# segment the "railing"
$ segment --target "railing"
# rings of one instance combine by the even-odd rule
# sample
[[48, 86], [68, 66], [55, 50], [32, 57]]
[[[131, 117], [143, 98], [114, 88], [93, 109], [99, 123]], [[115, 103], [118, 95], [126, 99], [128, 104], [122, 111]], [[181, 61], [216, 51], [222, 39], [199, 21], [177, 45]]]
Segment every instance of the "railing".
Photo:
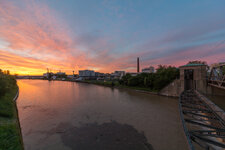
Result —
[[[188, 90], [181, 93], [179, 100], [179, 102], [180, 114], [184, 130], [186, 135], [190, 150], [195, 150], [196, 146], [206, 150], [220, 149], [224, 149], [225, 147], [225, 121], [217, 114], [217, 110], [213, 110], [210, 106], [211, 105], [210, 103], [206, 103], [199, 95], [196, 91], [192, 90]], [[216, 104], [211, 103], [214, 105]]]
[[14, 103], [16, 101], [19, 95], [19, 86], [16, 94], [14, 98], [13, 99]]
[[221, 65], [214, 66], [211, 70], [208, 80], [209, 85], [217, 87], [223, 89], [225, 89], [225, 64], [219, 64]]

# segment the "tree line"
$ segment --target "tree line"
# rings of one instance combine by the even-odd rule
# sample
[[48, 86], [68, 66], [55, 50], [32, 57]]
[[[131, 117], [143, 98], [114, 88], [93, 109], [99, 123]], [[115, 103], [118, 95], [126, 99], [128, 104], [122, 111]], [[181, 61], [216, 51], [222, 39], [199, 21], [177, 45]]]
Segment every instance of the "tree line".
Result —
[[151, 90], [155, 91], [159, 91], [170, 83], [177, 78], [179, 78], [179, 69], [175, 67], [162, 65], [159, 65], [156, 72], [154, 73], [142, 73], [135, 75], [137, 76], [132, 76], [132, 75], [128, 73], [124, 76], [123, 76], [121, 80], [119, 80], [119, 83], [126, 86], [143, 87], [148, 88]]

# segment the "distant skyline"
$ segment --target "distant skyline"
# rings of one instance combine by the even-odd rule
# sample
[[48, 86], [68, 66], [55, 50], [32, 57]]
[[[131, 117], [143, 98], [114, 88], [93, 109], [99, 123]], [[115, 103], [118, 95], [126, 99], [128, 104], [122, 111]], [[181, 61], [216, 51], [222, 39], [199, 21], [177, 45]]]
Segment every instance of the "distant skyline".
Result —
[[174, 0], [167, 1], [159, 0], [67, 0], [0, 0], [0, 69], [9, 70], [13, 73], [24, 75], [28, 74], [35, 75], [39, 75], [46, 71], [46, 68], [56, 71], [61, 70], [71, 75], [74, 69], [76, 73], [80, 70], [85, 69], [91, 69], [100, 72], [112, 72], [115, 70], [123, 70], [129, 72], [136, 72], [136, 61], [138, 56], [140, 59], [140, 69], [151, 66], [157, 67], [158, 64], [167, 65], [180, 66], [192, 60], [200, 60], [205, 61], [209, 64], [225, 61], [225, 1], [221, 0], [200, 0], [196, 1]]

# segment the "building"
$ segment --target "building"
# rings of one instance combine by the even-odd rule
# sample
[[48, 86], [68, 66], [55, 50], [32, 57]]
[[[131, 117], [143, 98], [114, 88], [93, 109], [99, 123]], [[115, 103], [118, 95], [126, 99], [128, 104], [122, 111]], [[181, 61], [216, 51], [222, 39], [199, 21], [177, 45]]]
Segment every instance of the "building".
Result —
[[58, 72], [57, 71], [56, 75], [61, 76], [65, 76], [67, 74], [64, 72], [60, 72], [62, 71]]
[[125, 75], [125, 71], [116, 71], [110, 75], [113, 77], [111, 78], [116, 79], [120, 79]]
[[125, 71], [116, 71], [113, 73], [119, 76], [124, 76], [125, 75]]
[[105, 73], [95, 72], [95, 76], [98, 77], [105, 77], [105, 74], [103, 74]]
[[202, 93], [207, 93], [207, 83], [206, 79], [207, 71], [207, 65], [203, 64], [187, 64], [179, 67], [180, 73], [180, 78], [178, 79], [176, 79], [165, 87], [159, 92], [160, 95], [173, 96], [179, 97], [181, 93], [185, 90], [189, 90], [193, 89], [201, 92]]
[[48, 73], [44, 73], [43, 76], [45, 78], [51, 78], [54, 74], [51, 72], [46, 72]]
[[184, 90], [195, 89], [204, 93], [205, 93], [206, 89], [206, 81], [207, 69], [207, 65], [203, 64], [188, 64], [186, 65], [178, 67], [180, 68], [180, 74], [181, 88], [182, 86]]
[[104, 73], [96, 72], [95, 73], [96, 80], [105, 80], [105, 74]]
[[109, 73], [105, 73], [105, 80], [111, 80], [111, 74]]
[[79, 70], [79, 78], [84, 79], [96, 79], [95, 72], [92, 70]]
[[140, 73], [133, 72], [130, 72], [129, 74], [134, 77], [135, 76], [136, 76]]
[[95, 72], [92, 70], [79, 70], [79, 77], [94, 77], [95, 76]]
[[142, 69], [142, 73], [154, 73], [155, 71], [154, 67], [152, 66], [150, 66], [150, 67]]

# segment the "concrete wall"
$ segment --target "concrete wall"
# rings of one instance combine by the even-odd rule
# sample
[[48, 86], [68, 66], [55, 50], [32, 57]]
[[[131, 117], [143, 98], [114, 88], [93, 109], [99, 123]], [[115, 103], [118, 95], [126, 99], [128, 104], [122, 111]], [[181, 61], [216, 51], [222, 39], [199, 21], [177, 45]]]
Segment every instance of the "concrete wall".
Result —
[[[184, 89], [184, 81], [179, 79], [174, 80], [172, 83], [171, 83], [162, 89], [159, 93], [161, 95], [168, 96], [179, 97], [179, 96]], [[210, 86], [206, 86], [206, 82], [202, 80], [197, 80], [196, 83], [198, 87], [197, 90], [204, 94], [209, 95], [225, 96], [225, 90], [217, 88], [217, 87]]]
[[167, 86], [160, 91], [159, 94], [161, 95], [168, 96], [179, 97], [179, 96], [184, 89], [184, 85], [183, 87], [181, 80], [177, 79], [175, 80]]
[[206, 93], [203, 94], [210, 95], [221, 96], [225, 96], [225, 90], [223, 89], [218, 88], [213, 86], [208, 85], [206, 88]]

